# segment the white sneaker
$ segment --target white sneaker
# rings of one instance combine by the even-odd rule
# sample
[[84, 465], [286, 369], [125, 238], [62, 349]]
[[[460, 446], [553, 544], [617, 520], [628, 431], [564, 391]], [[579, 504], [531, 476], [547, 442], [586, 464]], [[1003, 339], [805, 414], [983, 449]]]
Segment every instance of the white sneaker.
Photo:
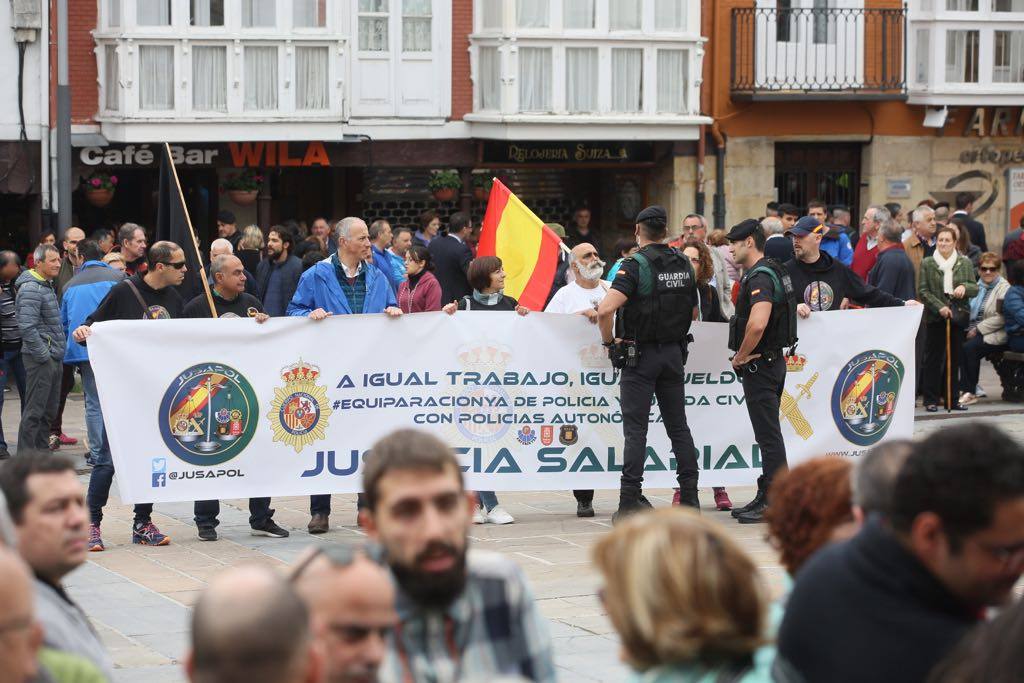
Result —
[[485, 512], [483, 508], [477, 507], [475, 510], [473, 517], [473, 524], [484, 524], [488, 521]]
[[499, 525], [511, 524], [515, 521], [513, 517], [499, 505], [497, 505], [488, 512], [486, 518], [486, 522]]
[[987, 394], [983, 388], [979, 384], [974, 393], [977, 398], [982, 398], [987, 397]]

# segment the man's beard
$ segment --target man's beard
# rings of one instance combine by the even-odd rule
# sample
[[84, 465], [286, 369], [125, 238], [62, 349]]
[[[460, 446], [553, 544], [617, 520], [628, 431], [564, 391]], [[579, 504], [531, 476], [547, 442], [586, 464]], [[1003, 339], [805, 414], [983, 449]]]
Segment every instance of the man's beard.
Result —
[[598, 260], [589, 265], [580, 265], [577, 269], [582, 280], [593, 281], [598, 280], [603, 275], [605, 263], [599, 260]]
[[[404, 566], [397, 563], [391, 563], [391, 569], [396, 580], [404, 593], [415, 603], [426, 608], [446, 608], [461, 594], [465, 587], [467, 579], [466, 562], [466, 549], [459, 550], [446, 543], [436, 542], [431, 544], [413, 560], [413, 566]], [[448, 570], [441, 572], [429, 572], [417, 568], [424, 559], [439, 550], [452, 554], [456, 563]]]

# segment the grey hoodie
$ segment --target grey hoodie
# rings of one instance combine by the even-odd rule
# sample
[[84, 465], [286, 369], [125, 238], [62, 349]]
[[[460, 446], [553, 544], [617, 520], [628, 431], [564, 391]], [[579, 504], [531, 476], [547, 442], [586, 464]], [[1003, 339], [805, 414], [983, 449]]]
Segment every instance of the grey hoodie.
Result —
[[113, 681], [113, 665], [98, 636], [82, 609], [70, 600], [62, 588], [56, 587], [35, 577], [36, 617], [44, 631], [44, 643], [47, 647], [84, 658], [94, 664], [108, 680]]
[[66, 342], [54, 283], [41, 278], [33, 269], [25, 270], [17, 279], [16, 315], [22, 338], [22, 353], [38, 364], [51, 360], [63, 360]]

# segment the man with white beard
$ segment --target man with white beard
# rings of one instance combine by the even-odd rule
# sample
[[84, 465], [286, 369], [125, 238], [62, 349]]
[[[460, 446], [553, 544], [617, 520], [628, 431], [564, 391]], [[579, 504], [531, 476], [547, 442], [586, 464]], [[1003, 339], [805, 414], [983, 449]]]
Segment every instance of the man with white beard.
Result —
[[[602, 279], [605, 263], [601, 261], [594, 246], [588, 243], [580, 243], [571, 250], [569, 267], [575, 275], [575, 279], [557, 291], [545, 309], [546, 313], [578, 314], [587, 317], [590, 322], [596, 324], [597, 320], [597, 308], [607, 293], [609, 284]], [[573, 490], [577, 503], [577, 517], [593, 517], [595, 513], [592, 505], [594, 490]]]

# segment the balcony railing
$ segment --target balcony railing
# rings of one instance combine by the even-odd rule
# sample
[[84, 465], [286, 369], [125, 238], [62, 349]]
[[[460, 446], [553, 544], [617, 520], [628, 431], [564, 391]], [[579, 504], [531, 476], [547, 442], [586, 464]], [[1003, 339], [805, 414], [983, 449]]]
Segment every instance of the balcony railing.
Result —
[[731, 19], [731, 91], [733, 100], [780, 99], [786, 98], [813, 99], [903, 99], [906, 95], [905, 61], [906, 9], [823, 9], [800, 8], [786, 9], [750, 7], [733, 9]]

